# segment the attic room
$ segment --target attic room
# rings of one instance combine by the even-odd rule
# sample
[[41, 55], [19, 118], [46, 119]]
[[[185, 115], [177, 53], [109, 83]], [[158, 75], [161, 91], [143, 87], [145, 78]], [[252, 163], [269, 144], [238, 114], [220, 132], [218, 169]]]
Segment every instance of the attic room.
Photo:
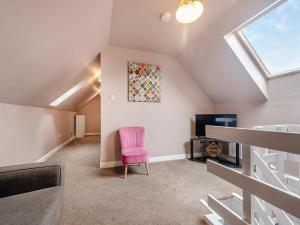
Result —
[[300, 225], [300, 116], [300, 0], [72, 0], [33, 1], [1, 0], [0, 5], [0, 133], [0, 225], [213, 225]]

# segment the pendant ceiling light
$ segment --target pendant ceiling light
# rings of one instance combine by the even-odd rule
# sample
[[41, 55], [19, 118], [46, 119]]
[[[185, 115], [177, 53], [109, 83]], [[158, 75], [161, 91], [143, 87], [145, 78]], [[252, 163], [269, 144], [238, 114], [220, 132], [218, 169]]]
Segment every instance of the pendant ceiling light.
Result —
[[181, 0], [178, 7], [176, 14], [176, 19], [181, 23], [191, 23], [197, 20], [202, 14], [203, 13], [204, 7], [200, 0]]

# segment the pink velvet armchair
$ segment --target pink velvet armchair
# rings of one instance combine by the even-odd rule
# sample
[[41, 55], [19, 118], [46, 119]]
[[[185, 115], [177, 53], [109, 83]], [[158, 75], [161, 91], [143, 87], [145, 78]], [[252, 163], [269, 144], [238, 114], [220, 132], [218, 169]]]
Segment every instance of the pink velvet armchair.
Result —
[[144, 135], [145, 129], [142, 127], [125, 127], [119, 129], [119, 132], [121, 144], [121, 159], [123, 164], [125, 168], [124, 175], [125, 180], [127, 176], [128, 166], [128, 165], [132, 164], [136, 164], [145, 163], [145, 166], [147, 171], [147, 175], [149, 175], [148, 160], [149, 162], [149, 151], [147, 151], [144, 147]]

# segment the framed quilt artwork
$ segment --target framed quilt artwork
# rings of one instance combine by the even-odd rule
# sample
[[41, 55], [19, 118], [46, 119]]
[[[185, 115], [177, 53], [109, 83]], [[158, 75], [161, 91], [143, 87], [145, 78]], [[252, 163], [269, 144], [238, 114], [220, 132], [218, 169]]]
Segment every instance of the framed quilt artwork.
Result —
[[159, 103], [161, 100], [161, 83], [160, 66], [148, 64], [133, 62], [129, 62], [128, 65], [128, 102], [148, 102]]

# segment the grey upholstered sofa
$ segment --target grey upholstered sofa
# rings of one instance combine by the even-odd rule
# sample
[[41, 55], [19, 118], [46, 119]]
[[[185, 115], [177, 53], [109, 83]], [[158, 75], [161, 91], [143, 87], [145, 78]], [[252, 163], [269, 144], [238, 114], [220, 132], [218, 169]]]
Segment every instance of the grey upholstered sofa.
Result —
[[64, 173], [64, 167], [62, 164], [54, 162], [47, 162], [43, 163], [37, 163], [4, 167], [0, 167], [0, 225], [49, 225], [58, 224], [63, 206]]

